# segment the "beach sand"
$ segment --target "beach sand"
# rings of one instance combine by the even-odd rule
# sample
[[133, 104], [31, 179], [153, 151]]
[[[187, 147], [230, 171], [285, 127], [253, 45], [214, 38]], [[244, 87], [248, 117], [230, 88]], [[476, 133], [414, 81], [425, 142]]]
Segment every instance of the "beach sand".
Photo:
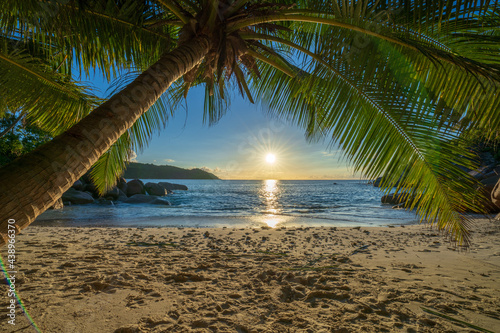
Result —
[[[473, 245], [466, 251], [458, 251], [439, 233], [423, 225], [389, 228], [280, 228], [276, 229], [108, 228], [67, 228], [32, 226], [16, 237], [16, 287], [34, 321], [43, 332], [369, 332], [476, 332], [473, 328], [424, 311], [428, 309], [494, 332], [500, 332], [500, 222], [479, 218], [475, 221]], [[3, 332], [35, 332], [18, 308], [15, 327], [7, 323], [8, 286], [1, 283], [0, 310]], [[6, 259], [5, 246], [1, 251]]]

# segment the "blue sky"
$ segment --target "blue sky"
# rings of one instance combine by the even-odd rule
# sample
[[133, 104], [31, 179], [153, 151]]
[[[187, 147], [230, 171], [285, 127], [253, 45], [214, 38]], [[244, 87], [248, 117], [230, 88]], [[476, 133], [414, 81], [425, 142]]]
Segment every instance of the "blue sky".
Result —
[[[267, 115], [262, 106], [249, 103], [237, 94], [232, 98], [230, 107], [227, 113], [216, 125], [210, 126], [203, 123], [203, 90], [194, 88], [190, 90], [186, 101], [187, 109], [181, 107], [169, 121], [166, 128], [154, 135], [148, 147], [141, 152], [137, 152], [136, 162], [162, 165], [166, 164], [184, 168], [203, 168], [224, 179], [347, 179], [356, 178], [348, 164], [337, 149], [328, 149], [328, 141], [320, 143], [310, 143], [306, 140], [303, 130]], [[96, 75], [90, 81], [99, 96], [104, 97], [109, 85]], [[276, 162], [271, 165], [264, 160], [268, 153], [276, 154]]]

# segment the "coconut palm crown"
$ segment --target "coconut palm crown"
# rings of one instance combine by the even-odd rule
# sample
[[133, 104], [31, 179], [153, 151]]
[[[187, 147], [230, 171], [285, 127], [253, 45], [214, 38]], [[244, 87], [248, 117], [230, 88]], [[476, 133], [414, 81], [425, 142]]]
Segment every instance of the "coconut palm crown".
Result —
[[[383, 174], [383, 187], [388, 191], [402, 178], [396, 191], [406, 194], [405, 208], [415, 209], [421, 219], [436, 225], [463, 245], [470, 241], [466, 211], [484, 211], [484, 200], [477, 188], [478, 184], [461, 169], [475, 167], [475, 155], [467, 149], [468, 131], [481, 131], [488, 138], [497, 137], [500, 123], [499, 101], [500, 67], [500, 7], [496, 1], [350, 1], [154, 0], [150, 1], [124, 0], [4, 0], [0, 12], [0, 87], [1, 95], [0, 111], [21, 110], [31, 122], [57, 136], [54, 140], [0, 170], [0, 233], [7, 235], [7, 218], [17, 219], [18, 231], [26, 227], [92, 166], [92, 177], [102, 193], [112, 187], [125, 166], [130, 149], [142, 149], [154, 132], [162, 128], [193, 86], [205, 88], [205, 121], [215, 124], [229, 108], [231, 91], [235, 89], [251, 102], [259, 102], [272, 115], [304, 128], [310, 140], [330, 140], [341, 147], [355, 169], [371, 179]], [[91, 91], [73, 79], [75, 70], [88, 73], [96, 70], [108, 79], [118, 77], [114, 93], [104, 102], [94, 97]]]

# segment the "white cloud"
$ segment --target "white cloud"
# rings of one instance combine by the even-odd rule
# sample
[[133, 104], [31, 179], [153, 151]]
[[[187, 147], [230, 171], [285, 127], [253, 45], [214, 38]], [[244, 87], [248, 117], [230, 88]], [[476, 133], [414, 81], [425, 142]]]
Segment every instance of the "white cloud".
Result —
[[164, 159], [164, 161], [168, 163], [172, 163], [176, 161], [172, 159]]
[[339, 155], [337, 154], [341, 152], [337, 150], [336, 150], [332, 151], [322, 151], [321, 154], [323, 157], [335, 157]]
[[128, 155], [128, 161], [131, 162], [137, 162], [137, 153], [133, 150], [129, 150]]
[[206, 172], [213, 173], [222, 173], [225, 171], [222, 168], [218, 167], [214, 168], [214, 169], [204, 166], [205, 167], [201, 167], [197, 168], [200, 169]]

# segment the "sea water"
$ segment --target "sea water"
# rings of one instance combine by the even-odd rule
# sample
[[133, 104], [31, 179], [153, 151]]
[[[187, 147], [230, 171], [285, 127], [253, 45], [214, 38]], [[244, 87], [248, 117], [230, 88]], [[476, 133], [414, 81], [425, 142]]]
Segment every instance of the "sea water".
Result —
[[166, 197], [172, 205], [128, 204], [117, 202], [112, 205], [97, 204], [65, 206], [62, 210], [46, 211], [34, 222], [39, 225], [139, 227], [251, 227], [268, 226], [272, 227], [289, 226], [382, 226], [418, 223], [418, 217], [412, 212], [394, 209], [389, 205], [382, 205], [380, 199], [385, 194], [365, 181], [351, 180], [144, 180], [144, 182], [156, 182], [165, 181], [187, 185], [190, 190], [186, 191], [178, 190]]

